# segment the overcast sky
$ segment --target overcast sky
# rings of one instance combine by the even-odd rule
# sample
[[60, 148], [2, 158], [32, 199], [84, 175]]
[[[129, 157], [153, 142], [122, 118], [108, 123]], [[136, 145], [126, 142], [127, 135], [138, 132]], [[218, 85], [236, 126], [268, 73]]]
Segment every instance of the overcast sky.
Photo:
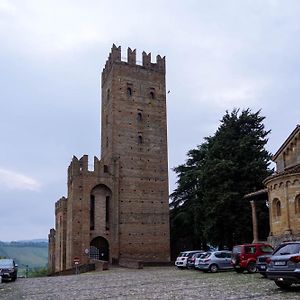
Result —
[[167, 85], [168, 123], [170, 191], [175, 188], [176, 178], [171, 168], [185, 162], [187, 151], [202, 143], [204, 137], [214, 134], [225, 111], [235, 108], [249, 108], [255, 111], [262, 109], [262, 115], [266, 116], [265, 126], [273, 131], [269, 137], [268, 150], [274, 153], [299, 122], [300, 68], [300, 0], [159, 0], [145, 1], [139, 0], [115, 1], [88, 0], [0, 0], [0, 97], [1, 103], [0, 130], [0, 209], [1, 215], [0, 240], [5, 241], [25, 239], [46, 238], [50, 228], [54, 226], [54, 203], [67, 192], [66, 178], [67, 168], [73, 156], [89, 155], [91, 162], [94, 155], [100, 156], [100, 76], [112, 44], [121, 45], [124, 57], [127, 47], [137, 48], [137, 59], [141, 60], [141, 51], [152, 52], [153, 58], [158, 54], [167, 57]]

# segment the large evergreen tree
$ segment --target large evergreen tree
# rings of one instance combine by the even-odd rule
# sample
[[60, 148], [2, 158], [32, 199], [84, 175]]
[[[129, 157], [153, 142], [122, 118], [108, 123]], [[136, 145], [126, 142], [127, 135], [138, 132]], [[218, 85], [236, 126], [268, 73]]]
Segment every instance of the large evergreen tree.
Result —
[[235, 109], [231, 113], [227, 112], [222, 118], [221, 123], [214, 136], [206, 138], [205, 143], [188, 152], [188, 161], [174, 169], [178, 176], [177, 188], [171, 196], [171, 237], [173, 241], [177, 239], [181, 227], [175, 222], [180, 219], [180, 224], [189, 224], [189, 239], [194, 241], [196, 247], [206, 242], [219, 247], [225, 246], [230, 247], [234, 244], [252, 240], [251, 210], [249, 203], [243, 199], [243, 195], [262, 188], [262, 180], [270, 174], [269, 165], [271, 155], [265, 148], [269, 131], [265, 130], [263, 122], [264, 118], [259, 111], [253, 114], [249, 109], [241, 111]]

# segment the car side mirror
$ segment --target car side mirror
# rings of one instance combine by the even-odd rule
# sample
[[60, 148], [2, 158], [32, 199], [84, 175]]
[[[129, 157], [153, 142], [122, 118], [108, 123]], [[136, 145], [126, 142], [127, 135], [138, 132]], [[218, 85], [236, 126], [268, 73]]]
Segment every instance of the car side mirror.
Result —
[[15, 264], [15, 267], [18, 267], [18, 264]]

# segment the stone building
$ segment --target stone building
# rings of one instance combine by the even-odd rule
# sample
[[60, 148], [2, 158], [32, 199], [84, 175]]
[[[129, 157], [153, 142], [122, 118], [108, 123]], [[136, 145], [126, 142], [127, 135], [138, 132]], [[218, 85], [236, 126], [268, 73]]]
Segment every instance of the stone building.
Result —
[[68, 169], [68, 195], [58, 200], [55, 205], [55, 229], [50, 229], [49, 240], [49, 262], [50, 272], [62, 271], [73, 267], [74, 258], [79, 259], [80, 264], [87, 264], [91, 258], [109, 261], [113, 264], [120, 264], [127, 260], [139, 260], [145, 262], [168, 262], [170, 258], [169, 229], [167, 137], [165, 69], [165, 58], [158, 55], [155, 63], [151, 63], [151, 54], [142, 53], [142, 65], [136, 63], [136, 50], [127, 49], [127, 61], [121, 60], [121, 47], [113, 46], [102, 73], [101, 86], [102, 90], [101, 121], [101, 159], [94, 157], [93, 171], [88, 168], [88, 157], [85, 155], [79, 159], [74, 156]]
[[276, 173], [263, 181], [268, 190], [269, 207], [270, 229], [269, 241], [273, 244], [276, 245], [282, 241], [295, 240], [300, 240], [300, 125], [297, 126], [275, 154], [272, 159], [276, 164]]
[[257, 227], [260, 224], [257, 222], [256, 209], [256, 202], [261, 200], [268, 201], [269, 210], [270, 232], [268, 237], [268, 241], [275, 246], [283, 241], [296, 240], [300, 240], [300, 125], [298, 125], [282, 145], [272, 158], [272, 159], [276, 164], [276, 172], [264, 180], [264, 184], [266, 189], [249, 194], [244, 197], [251, 200], [253, 227], [253, 238], [254, 242], [258, 241]]

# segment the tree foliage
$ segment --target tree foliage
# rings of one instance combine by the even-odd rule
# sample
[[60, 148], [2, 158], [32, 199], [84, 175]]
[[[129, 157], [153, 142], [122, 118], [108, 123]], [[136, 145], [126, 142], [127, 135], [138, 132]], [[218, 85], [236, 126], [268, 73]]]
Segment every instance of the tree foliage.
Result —
[[214, 136], [205, 138], [205, 142], [188, 152], [186, 163], [178, 166], [174, 169], [178, 176], [177, 187], [171, 195], [171, 242], [173, 247], [179, 240], [186, 240], [180, 247], [191, 247], [195, 248], [202, 247], [208, 243], [215, 246], [224, 247], [230, 247], [234, 244], [252, 240], [251, 208], [248, 201], [243, 199], [244, 195], [262, 188], [262, 181], [272, 172], [268, 169], [271, 155], [265, 148], [267, 137], [270, 131], [266, 131], [263, 123], [264, 117], [260, 115], [260, 111], [253, 113], [249, 109], [241, 111], [235, 109], [230, 113], [226, 111]]

